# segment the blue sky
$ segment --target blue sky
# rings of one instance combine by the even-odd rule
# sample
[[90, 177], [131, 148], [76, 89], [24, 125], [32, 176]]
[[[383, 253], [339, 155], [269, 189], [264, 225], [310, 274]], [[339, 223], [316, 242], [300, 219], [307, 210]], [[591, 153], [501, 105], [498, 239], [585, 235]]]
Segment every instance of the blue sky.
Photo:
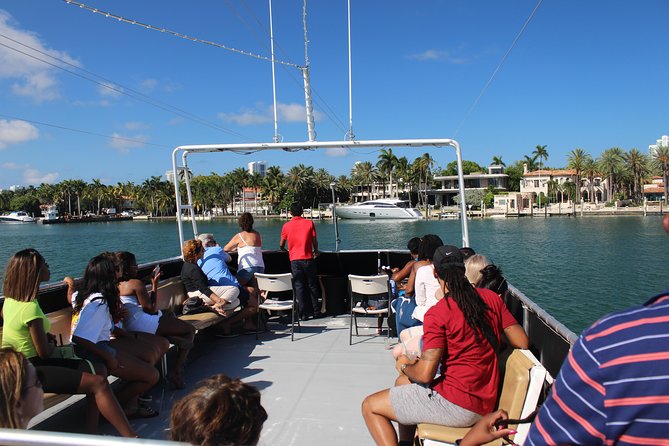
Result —
[[[430, 0], [415, 2], [352, 0], [353, 76], [353, 126], [357, 139], [454, 138], [462, 144], [463, 157], [486, 165], [497, 154], [509, 163], [529, 154], [537, 144], [548, 145], [548, 166], [565, 166], [567, 153], [578, 146], [595, 156], [611, 146], [644, 150], [669, 130], [669, 80], [669, 41], [666, 24], [669, 1], [545, 0], [472, 112], [468, 112], [537, 3], [533, 0]], [[171, 168], [171, 149], [182, 144], [269, 142], [273, 141], [271, 65], [267, 62], [124, 23], [60, 1], [7, 0], [0, 3], [0, 188], [72, 179], [138, 182]], [[84, 4], [124, 17], [254, 53], [269, 55], [269, 22], [267, 1], [142, 0], [126, 1], [83, 0]], [[348, 103], [346, 1], [320, 0], [308, 2], [309, 54], [317, 117], [317, 140], [343, 140], [348, 129]], [[285, 169], [300, 163], [325, 168], [334, 175], [348, 174], [355, 160], [377, 161], [378, 151], [361, 150], [334, 154], [322, 152], [205, 155], [193, 158], [190, 166], [196, 174], [223, 173], [259, 159]], [[301, 76], [297, 69], [277, 65], [277, 98], [280, 110], [279, 131], [285, 141], [307, 140]], [[275, 58], [304, 65], [301, 0], [274, 1]], [[455, 158], [452, 153], [437, 149], [429, 151], [442, 168]], [[425, 152], [407, 149], [394, 152], [411, 160]], [[52, 66], [15, 50], [49, 61]], [[100, 84], [116, 83], [115, 91]]]

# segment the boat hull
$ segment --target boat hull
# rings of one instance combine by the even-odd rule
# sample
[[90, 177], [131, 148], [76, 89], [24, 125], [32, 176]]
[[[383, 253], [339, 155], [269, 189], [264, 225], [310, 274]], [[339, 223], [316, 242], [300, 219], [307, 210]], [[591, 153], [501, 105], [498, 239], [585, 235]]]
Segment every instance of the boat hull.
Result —
[[353, 206], [348, 206], [336, 207], [336, 216], [343, 219], [391, 219], [414, 220], [422, 219], [423, 217], [421, 213], [417, 209], [409, 208], [379, 208], [351, 205]]

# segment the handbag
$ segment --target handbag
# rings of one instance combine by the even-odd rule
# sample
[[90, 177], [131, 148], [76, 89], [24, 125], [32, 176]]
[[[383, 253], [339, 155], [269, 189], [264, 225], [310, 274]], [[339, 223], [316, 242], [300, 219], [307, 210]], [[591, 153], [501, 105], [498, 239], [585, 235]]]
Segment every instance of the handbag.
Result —
[[405, 297], [402, 292], [399, 297], [393, 301], [395, 311], [396, 319], [397, 333], [401, 333], [404, 329], [420, 325], [423, 323], [416, 319], [412, 318], [412, 314], [417, 305], [414, 297]]
[[192, 296], [194, 297], [190, 297], [184, 301], [182, 309], [182, 314], [196, 314], [214, 311], [211, 307], [207, 306], [201, 298], [196, 296]]
[[58, 359], [63, 359], [82, 360], [82, 358], [78, 357], [75, 352], [73, 343], [66, 345], [56, 346], [49, 358]]

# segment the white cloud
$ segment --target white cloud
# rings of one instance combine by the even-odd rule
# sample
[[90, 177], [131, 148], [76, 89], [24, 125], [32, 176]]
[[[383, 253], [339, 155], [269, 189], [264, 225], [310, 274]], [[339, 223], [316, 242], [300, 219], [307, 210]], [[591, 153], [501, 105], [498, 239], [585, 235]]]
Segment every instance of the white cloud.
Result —
[[101, 96], [106, 97], [110, 97], [114, 98], [118, 97], [122, 94], [123, 90], [121, 87], [110, 83], [104, 83], [98, 86], [98, 91]]
[[327, 148], [325, 152], [327, 156], [334, 157], [342, 157], [348, 155], [348, 149], [346, 148]]
[[1, 165], [2, 169], [3, 168], [11, 170], [15, 170], [23, 168], [24, 166], [17, 164], [13, 162], [6, 162]]
[[118, 133], [113, 133], [112, 138], [109, 144], [111, 148], [115, 149], [121, 153], [128, 153], [132, 149], [142, 147], [144, 147], [149, 138], [143, 135], [133, 135], [135, 136], [122, 135]]
[[16, 120], [0, 120], [0, 150], [5, 148], [12, 144], [15, 144], [39, 138], [39, 130], [34, 126], [26, 121]]
[[[254, 109], [242, 109], [240, 113], [219, 113], [219, 117], [225, 121], [233, 122], [241, 126], [262, 124], [266, 123], [273, 122], [273, 106], [262, 103], [257, 103]], [[279, 122], [306, 122], [306, 111], [304, 104], [294, 103], [287, 104], [283, 103], [277, 103], [277, 112]], [[315, 120], [319, 120], [323, 117], [321, 113], [315, 110], [314, 115]]]
[[[53, 100], [59, 97], [58, 83], [54, 74], [56, 69], [43, 63], [39, 59], [52, 61], [54, 60], [38, 52], [39, 51], [77, 66], [80, 64], [64, 52], [51, 49], [44, 43], [36, 33], [19, 28], [9, 13], [0, 9], [0, 34], [18, 42], [5, 41], [8, 46], [27, 54], [20, 53], [4, 46], [0, 46], [0, 79], [10, 79], [16, 81], [12, 86], [12, 93], [19, 95], [29, 97], [38, 102]], [[25, 54], [36, 57], [30, 57]]]
[[408, 58], [417, 60], [422, 61], [444, 61], [453, 64], [465, 64], [470, 62], [470, 59], [468, 58], [455, 55], [452, 51], [446, 50], [442, 50], [430, 49], [420, 53], [412, 54], [408, 56]]
[[140, 84], [140, 86], [142, 90], [147, 92], [151, 91], [155, 89], [158, 83], [158, 81], [154, 79], [144, 79]]
[[144, 130], [149, 128], [150, 127], [146, 124], [141, 122], [136, 121], [132, 121], [124, 124], [124, 128], [131, 131]]
[[59, 178], [59, 174], [55, 172], [49, 173], [42, 173], [36, 169], [29, 168], [24, 171], [23, 176], [25, 183], [34, 185], [38, 185], [44, 183], [54, 183]]

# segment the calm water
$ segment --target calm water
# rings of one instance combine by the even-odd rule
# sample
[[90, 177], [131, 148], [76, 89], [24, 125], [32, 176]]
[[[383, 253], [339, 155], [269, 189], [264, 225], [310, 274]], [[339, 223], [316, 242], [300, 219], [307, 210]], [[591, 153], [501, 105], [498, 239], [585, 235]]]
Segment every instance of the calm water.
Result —
[[[571, 329], [578, 332], [604, 314], [645, 300], [648, 296], [669, 287], [669, 269], [667, 265], [669, 239], [662, 229], [660, 217], [631, 217], [616, 217], [491, 219], [470, 221], [470, 244], [477, 252], [485, 254], [501, 267], [512, 283]], [[0, 224], [0, 274], [4, 273], [5, 263], [14, 252], [27, 247], [35, 247], [45, 256], [51, 267], [53, 282], [67, 275], [81, 276], [87, 260], [103, 251], [129, 250], [136, 254], [140, 263], [179, 255], [179, 244], [175, 222], [126, 222], [71, 225], [26, 225]], [[461, 245], [460, 222], [453, 220], [438, 221], [392, 222], [340, 221], [341, 249], [405, 248], [408, 238], [429, 233], [438, 234], [447, 244]], [[283, 220], [258, 220], [255, 227], [262, 233], [265, 249], [277, 249]], [[213, 232], [222, 244], [239, 230], [234, 220], [211, 223], [201, 222], [198, 226], [200, 232]], [[316, 222], [320, 246], [324, 250], [334, 250], [334, 230], [332, 222]]]

